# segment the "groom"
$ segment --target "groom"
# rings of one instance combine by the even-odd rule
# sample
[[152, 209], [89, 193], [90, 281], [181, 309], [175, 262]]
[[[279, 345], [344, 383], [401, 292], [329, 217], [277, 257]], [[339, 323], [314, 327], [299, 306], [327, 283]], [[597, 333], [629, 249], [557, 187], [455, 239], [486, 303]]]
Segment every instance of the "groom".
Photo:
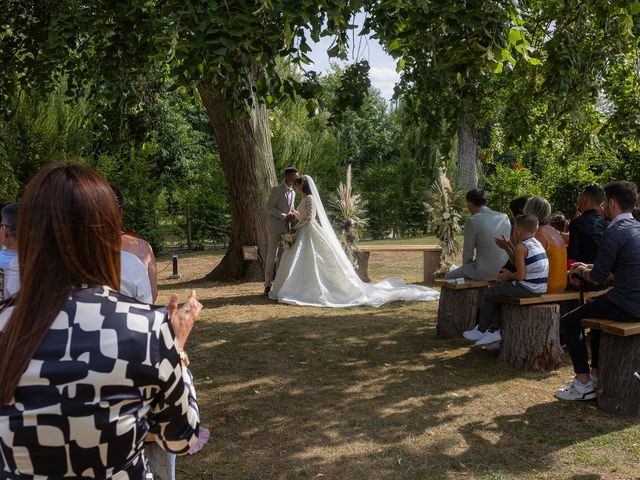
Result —
[[292, 186], [297, 177], [298, 170], [294, 167], [287, 167], [284, 172], [285, 177], [283, 182], [279, 185], [272, 188], [267, 203], [267, 213], [268, 247], [265, 266], [265, 286], [264, 295], [268, 296], [276, 267], [282, 254], [283, 250], [281, 243], [281, 234], [285, 232], [289, 229], [289, 223], [295, 218], [293, 214], [295, 197], [295, 193]]

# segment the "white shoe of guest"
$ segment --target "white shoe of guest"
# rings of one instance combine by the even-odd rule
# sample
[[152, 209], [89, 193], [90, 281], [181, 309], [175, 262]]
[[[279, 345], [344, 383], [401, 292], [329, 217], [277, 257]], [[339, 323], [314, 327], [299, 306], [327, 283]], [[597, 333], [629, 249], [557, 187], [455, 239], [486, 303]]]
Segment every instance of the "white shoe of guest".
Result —
[[478, 326], [477, 324], [472, 330], [467, 331], [463, 332], [463, 337], [468, 340], [471, 341], [475, 342], [482, 338], [485, 334], [485, 332], [483, 332], [479, 331]]
[[597, 394], [592, 381], [591, 380], [586, 384], [581, 383], [578, 379], [574, 379], [569, 386], [559, 389], [555, 391], [555, 396], [561, 400], [576, 401], [594, 400]]
[[490, 344], [498, 342], [501, 342], [502, 338], [501, 335], [500, 330], [497, 330], [493, 332], [488, 331], [484, 334], [482, 338], [475, 342], [475, 346], [481, 346]]
[[[598, 385], [598, 377], [593, 375], [590, 372], [589, 377], [595, 390], [597, 391]], [[568, 387], [572, 384], [575, 379], [576, 378], [572, 378], [565, 383], [566, 387]]]

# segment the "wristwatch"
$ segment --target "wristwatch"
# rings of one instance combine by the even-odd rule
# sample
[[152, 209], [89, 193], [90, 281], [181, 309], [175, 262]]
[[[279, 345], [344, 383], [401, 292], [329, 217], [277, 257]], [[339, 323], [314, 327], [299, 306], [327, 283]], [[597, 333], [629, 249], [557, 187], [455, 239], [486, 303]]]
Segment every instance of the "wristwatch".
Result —
[[182, 363], [185, 367], [188, 367], [190, 363], [189, 360], [189, 358], [187, 354], [184, 350], [180, 349], [178, 349], [179, 357]]

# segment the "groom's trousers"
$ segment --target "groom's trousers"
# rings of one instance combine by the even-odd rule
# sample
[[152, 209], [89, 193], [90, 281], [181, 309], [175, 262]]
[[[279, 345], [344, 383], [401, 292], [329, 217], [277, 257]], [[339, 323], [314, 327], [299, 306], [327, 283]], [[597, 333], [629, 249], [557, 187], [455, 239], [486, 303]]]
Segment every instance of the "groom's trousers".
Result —
[[281, 243], [281, 233], [268, 232], [268, 243], [265, 267], [265, 288], [271, 285], [276, 269], [276, 266], [279, 262], [283, 252], [283, 247]]

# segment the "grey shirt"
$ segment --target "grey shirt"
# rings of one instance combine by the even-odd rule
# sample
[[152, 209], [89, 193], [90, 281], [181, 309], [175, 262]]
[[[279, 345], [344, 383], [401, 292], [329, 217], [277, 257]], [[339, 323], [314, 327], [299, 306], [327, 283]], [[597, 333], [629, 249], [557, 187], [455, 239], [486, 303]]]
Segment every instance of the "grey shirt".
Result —
[[507, 253], [496, 245], [495, 238], [503, 235], [509, 239], [511, 226], [507, 215], [492, 210], [485, 206], [467, 220], [464, 225], [464, 241], [462, 270], [467, 277], [477, 280], [484, 280], [491, 281], [496, 279], [501, 268], [506, 262], [508, 258]]

